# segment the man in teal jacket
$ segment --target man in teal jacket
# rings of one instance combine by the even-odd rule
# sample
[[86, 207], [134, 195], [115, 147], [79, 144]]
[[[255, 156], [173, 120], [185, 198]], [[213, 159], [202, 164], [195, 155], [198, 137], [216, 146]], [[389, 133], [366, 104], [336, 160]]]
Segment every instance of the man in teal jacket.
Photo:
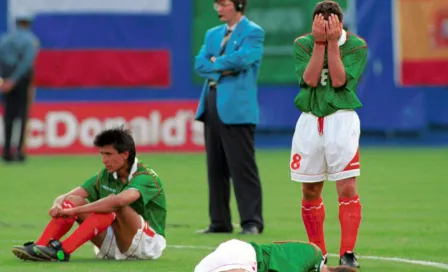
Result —
[[244, 16], [247, 0], [214, 0], [215, 8], [221, 21], [225, 23], [207, 31], [204, 44], [195, 59], [195, 71], [205, 79], [197, 112], [196, 119], [204, 122], [205, 146], [206, 146], [209, 190], [209, 213], [211, 221], [209, 227], [201, 232], [206, 233], [233, 232], [229, 205], [230, 195], [230, 176], [233, 182], [243, 234], [257, 234], [263, 232], [262, 203], [262, 190], [255, 158], [254, 141], [255, 128], [259, 120], [259, 111], [257, 97], [257, 76], [263, 53], [264, 31], [261, 27], [249, 20]]

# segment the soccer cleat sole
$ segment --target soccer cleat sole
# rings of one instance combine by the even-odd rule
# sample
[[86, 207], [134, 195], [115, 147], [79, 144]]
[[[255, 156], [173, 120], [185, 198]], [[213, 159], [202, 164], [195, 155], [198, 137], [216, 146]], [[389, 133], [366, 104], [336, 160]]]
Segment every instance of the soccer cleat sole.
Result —
[[43, 251], [42, 251], [37, 248], [34, 249], [36, 250], [38, 254], [42, 255], [46, 260], [46, 261], [53, 262], [68, 262], [68, 260], [64, 261], [62, 261], [58, 259], [53, 258], [51, 257]]
[[35, 248], [36, 252], [40, 255], [43, 255], [41, 256], [47, 260], [45, 261], [54, 262], [59, 262], [59, 260], [51, 257], [46, 254], [38, 249]]
[[43, 262], [48, 261], [47, 259], [41, 258], [36, 257], [29, 254], [25, 251], [17, 248], [13, 248], [12, 251], [13, 254], [18, 258], [24, 261], [28, 261]]

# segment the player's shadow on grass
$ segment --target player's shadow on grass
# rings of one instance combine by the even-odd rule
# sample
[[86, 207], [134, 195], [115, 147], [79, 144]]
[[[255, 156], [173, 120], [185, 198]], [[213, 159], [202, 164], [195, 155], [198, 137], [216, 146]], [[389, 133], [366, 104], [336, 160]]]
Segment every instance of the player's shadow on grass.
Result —
[[[113, 264], [126, 262], [148, 262], [148, 260], [137, 260], [131, 259], [125, 260], [105, 259], [97, 259], [93, 257], [92, 258], [86, 257], [82, 257], [80, 258], [76, 258], [70, 259], [70, 261], [66, 263], [76, 264], [93, 263], [109, 263]], [[60, 264], [62, 263], [60, 262], [55, 262]]]
[[4, 221], [0, 221], [0, 229], [3, 228], [24, 228], [29, 229], [36, 228], [36, 226], [32, 224], [28, 224], [28, 223], [16, 225], [12, 224], [9, 223]]

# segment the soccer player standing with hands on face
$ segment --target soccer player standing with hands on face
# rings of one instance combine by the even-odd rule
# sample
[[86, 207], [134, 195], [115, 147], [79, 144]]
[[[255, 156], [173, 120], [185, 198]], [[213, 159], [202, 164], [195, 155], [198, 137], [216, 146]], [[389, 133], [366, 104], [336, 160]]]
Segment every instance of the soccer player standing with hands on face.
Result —
[[354, 110], [362, 106], [356, 94], [356, 86], [367, 62], [367, 46], [364, 40], [357, 36], [343, 30], [343, 14], [339, 5], [333, 1], [322, 1], [317, 4], [313, 13], [314, 22], [311, 33], [297, 38], [294, 42], [295, 68], [301, 90], [295, 99], [295, 105], [302, 112], [296, 125], [292, 143], [290, 163], [291, 179], [302, 183], [302, 217], [310, 242], [319, 246], [325, 257], [327, 253], [324, 236], [325, 209], [321, 194], [324, 184], [324, 180], [335, 181], [339, 200], [339, 218], [341, 229], [340, 264], [359, 269], [359, 264], [353, 252], [356, 242], [361, 219], [361, 206], [356, 184], [356, 177], [360, 175], [359, 151], [360, 121], [357, 114]]

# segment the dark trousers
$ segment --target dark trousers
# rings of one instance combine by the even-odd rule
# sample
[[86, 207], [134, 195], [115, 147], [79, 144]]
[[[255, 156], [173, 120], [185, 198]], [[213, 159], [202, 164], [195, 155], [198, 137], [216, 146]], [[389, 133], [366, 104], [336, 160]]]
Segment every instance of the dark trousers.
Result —
[[28, 116], [29, 98], [28, 91], [29, 85], [29, 81], [19, 81], [12, 91], [2, 97], [3, 101], [4, 111], [4, 137], [3, 156], [12, 156], [13, 152], [11, 148], [12, 134], [14, 122], [18, 119], [20, 122], [20, 133], [19, 140], [17, 148], [17, 153], [22, 154], [25, 137], [25, 133]]
[[204, 118], [205, 140], [207, 159], [209, 190], [209, 213], [211, 221], [210, 228], [222, 230], [232, 230], [231, 215], [229, 204], [230, 204], [230, 177], [232, 180], [236, 199], [240, 216], [240, 223], [242, 227], [256, 226], [261, 231], [263, 230], [262, 205], [262, 190], [255, 158], [254, 138], [255, 126], [251, 124], [233, 125], [225, 125], [219, 118], [216, 105], [216, 89], [211, 89], [207, 98]]

